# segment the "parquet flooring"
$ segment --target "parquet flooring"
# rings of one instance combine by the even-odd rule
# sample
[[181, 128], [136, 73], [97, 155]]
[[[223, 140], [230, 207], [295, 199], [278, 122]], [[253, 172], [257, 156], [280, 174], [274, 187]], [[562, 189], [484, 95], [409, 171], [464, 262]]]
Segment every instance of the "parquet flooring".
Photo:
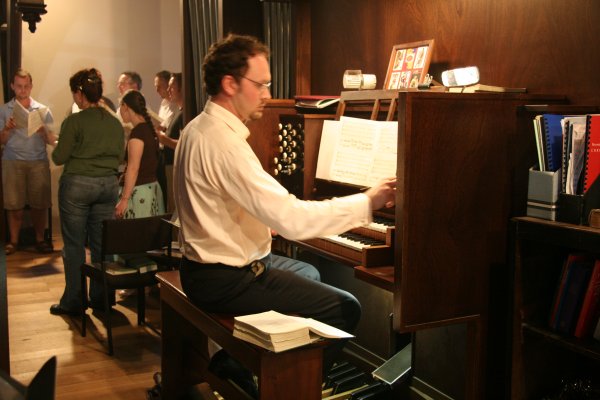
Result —
[[[50, 305], [58, 302], [64, 288], [63, 264], [60, 251], [62, 247], [58, 219], [54, 223], [53, 244], [56, 252], [48, 255], [39, 255], [33, 248], [21, 250], [7, 257], [7, 275], [10, 359], [11, 375], [20, 382], [27, 384], [47, 359], [56, 354], [58, 362], [56, 400], [103, 399], [145, 399], [147, 389], [154, 385], [153, 374], [160, 369], [160, 337], [148, 327], [137, 326], [135, 298], [119, 299], [113, 315], [113, 340], [116, 354], [111, 357], [106, 353], [106, 336], [103, 322], [88, 310], [88, 334], [85, 338], [80, 335], [80, 319], [66, 316], [54, 316], [49, 313]], [[147, 320], [154, 326], [159, 326], [158, 295], [150, 294], [147, 298]]]

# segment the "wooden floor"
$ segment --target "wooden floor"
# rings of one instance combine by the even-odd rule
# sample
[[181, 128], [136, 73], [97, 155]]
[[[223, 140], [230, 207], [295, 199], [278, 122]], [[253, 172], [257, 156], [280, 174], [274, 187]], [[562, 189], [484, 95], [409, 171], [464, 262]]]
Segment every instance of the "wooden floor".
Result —
[[[61, 255], [62, 243], [59, 232], [53, 232], [53, 243], [56, 251], [49, 255], [40, 255], [32, 249], [23, 249], [7, 257], [7, 270], [10, 358], [11, 376], [26, 385], [47, 359], [56, 354], [58, 360], [56, 399], [61, 400], [97, 398], [108, 399], [145, 399], [147, 389], [154, 385], [153, 374], [160, 370], [160, 337], [149, 328], [136, 326], [135, 298], [118, 301], [113, 318], [113, 335], [115, 354], [112, 358], [106, 354], [106, 336], [103, 324], [95, 315], [87, 314], [90, 321], [87, 337], [80, 337], [80, 318], [54, 316], [49, 313], [50, 305], [58, 302], [64, 288], [64, 275]], [[159, 327], [158, 294], [150, 294], [147, 298], [147, 320], [154, 326]], [[57, 221], [52, 226], [59, 226]]]

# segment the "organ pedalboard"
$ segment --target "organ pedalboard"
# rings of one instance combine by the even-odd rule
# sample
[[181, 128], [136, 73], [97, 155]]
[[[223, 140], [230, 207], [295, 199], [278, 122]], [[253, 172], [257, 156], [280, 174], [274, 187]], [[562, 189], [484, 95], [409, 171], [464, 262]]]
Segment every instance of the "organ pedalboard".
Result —
[[326, 377], [323, 384], [322, 399], [325, 400], [390, 400], [394, 398], [391, 386], [381, 381], [375, 379], [369, 374], [357, 367], [349, 363], [344, 361], [333, 366]]

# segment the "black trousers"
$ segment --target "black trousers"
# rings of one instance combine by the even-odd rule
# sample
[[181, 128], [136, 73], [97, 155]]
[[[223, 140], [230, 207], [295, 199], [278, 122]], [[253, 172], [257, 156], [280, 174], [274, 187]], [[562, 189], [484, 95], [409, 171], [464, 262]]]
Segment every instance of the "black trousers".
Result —
[[[200, 308], [209, 312], [228, 313], [243, 315], [273, 310], [286, 314], [293, 314], [308, 318], [312, 318], [350, 333], [354, 331], [360, 319], [361, 309], [360, 303], [352, 294], [324, 283], [320, 282], [318, 272], [311, 264], [272, 254], [262, 260], [265, 266], [264, 272], [257, 276], [250, 266], [240, 268], [219, 264], [201, 264], [183, 258], [180, 272], [183, 290], [192, 302]], [[347, 340], [335, 340], [324, 351], [324, 359], [323, 374], [326, 374], [345, 344]]]

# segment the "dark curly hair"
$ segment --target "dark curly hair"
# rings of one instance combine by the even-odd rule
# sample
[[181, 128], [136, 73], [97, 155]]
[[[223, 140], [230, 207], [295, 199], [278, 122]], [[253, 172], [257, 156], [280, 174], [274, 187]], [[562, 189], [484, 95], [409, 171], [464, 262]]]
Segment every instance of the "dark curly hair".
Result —
[[69, 81], [71, 91], [74, 93], [80, 90], [82, 93], [90, 103], [97, 103], [102, 98], [103, 90], [102, 79], [98, 71], [94, 67], [89, 69], [84, 69], [79, 71], [72, 76]]
[[269, 56], [269, 48], [255, 37], [243, 35], [229, 34], [226, 38], [211, 45], [208, 53], [204, 59], [202, 70], [204, 81], [205, 90], [211, 96], [219, 93], [221, 89], [221, 82], [223, 77], [227, 75], [232, 75], [238, 81], [246, 72], [248, 68], [248, 59], [257, 55], [263, 55], [268, 58]]

